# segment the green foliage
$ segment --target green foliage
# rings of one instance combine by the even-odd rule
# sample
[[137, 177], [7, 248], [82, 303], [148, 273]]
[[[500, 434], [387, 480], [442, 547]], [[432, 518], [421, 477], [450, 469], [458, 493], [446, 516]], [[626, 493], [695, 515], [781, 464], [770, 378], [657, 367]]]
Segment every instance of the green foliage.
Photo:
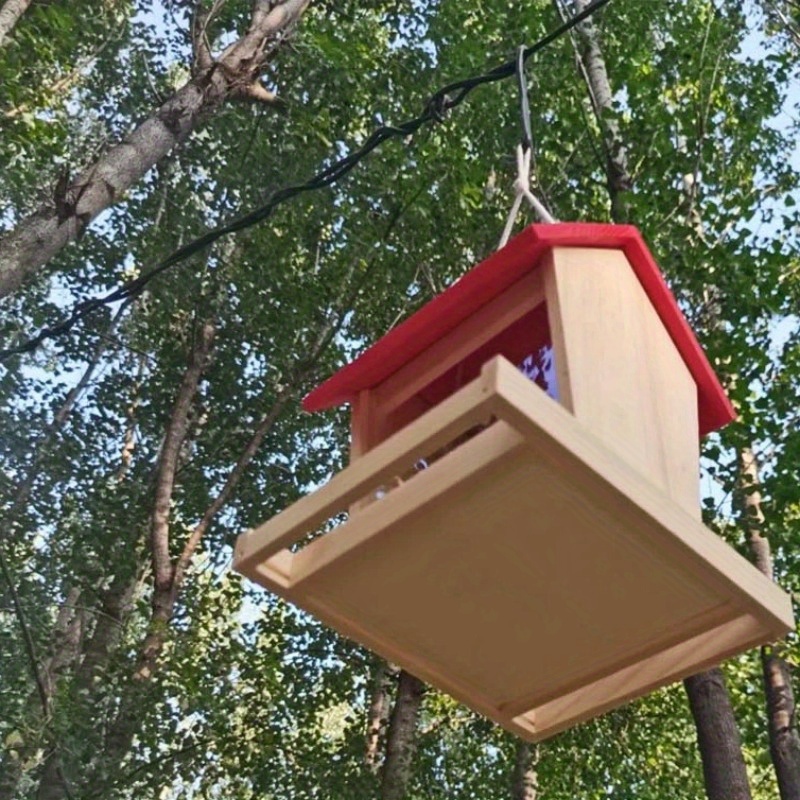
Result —
[[[515, 88], [511, 81], [485, 87], [443, 122], [376, 152], [339, 185], [284, 205], [271, 219], [158, 278], [135, 304], [94, 318], [32, 356], [0, 367], [0, 500], [7, 523], [1, 543], [32, 635], [40, 673], [52, 672], [55, 688], [48, 716], [38, 707], [30, 663], [8, 587], [0, 582], [0, 770], [14, 777], [18, 797], [34, 797], [54, 751], [74, 797], [347, 798], [376, 796], [379, 779], [364, 765], [364, 731], [372, 662], [369, 655], [229, 572], [231, 546], [238, 532], [265, 520], [331, 474], [346, 457], [346, 414], [303, 415], [298, 400], [309, 389], [495, 248], [508, 208], [519, 123]], [[796, 404], [800, 383], [795, 128], [785, 119], [796, 94], [795, 65], [779, 47], [754, 46], [748, 27], [763, 20], [751, 8], [654, 1], [609, 4], [600, 23], [620, 128], [635, 181], [629, 206], [716, 366], [727, 378], [741, 418], [706, 447], [708, 516], [741, 547], [745, 537], [731, 507], [737, 447], [755, 442], [762, 460], [764, 505], [780, 581], [800, 592], [800, 491], [796, 477], [800, 451]], [[6, 301], [2, 337], [22, 336], [55, 319], [74, 301], [114, 287], [192, 238], [361, 143], [379, 120], [394, 122], [416, 114], [434, 88], [504, 60], [558, 24], [551, 2], [434, 2], [316, 2], [265, 72], [283, 100], [279, 109], [232, 102], [216, 114], [57, 258], [40, 280]], [[63, 170], [73, 173], [151, 113], [189, 74], [188, 3], [85, 0], [34, 4], [0, 54], [0, 223], [8, 228], [48, 196]], [[680, 687], [660, 692], [542, 745], [538, 771], [543, 798], [702, 798], [702, 779], [691, 720]], [[152, 681], [133, 680], [151, 612], [152, 579], [148, 538], [156, 472], [166, 428], [199, 326], [206, 319], [217, 326], [213, 355], [196, 393], [170, 511], [170, 555], [177, 558], [266, 414], [275, 417], [249, 467], [194, 552], [173, 619], [159, 629], [166, 641]], [[562, 39], [529, 66], [539, 191], [560, 219], [608, 219], [601, 138], [568, 39]], [[426, 695], [409, 798], [487, 798], [507, 795], [514, 755], [512, 739], [443, 696]], [[757, 800], [774, 800], [757, 659], [752, 654], [726, 665]], [[217, 51], [245, 29], [252, 4], [230, 0], [208, 28]], [[91, 363], [94, 367], [62, 426], [52, 423]], [[800, 664], [797, 640], [791, 640], [787, 657]]]

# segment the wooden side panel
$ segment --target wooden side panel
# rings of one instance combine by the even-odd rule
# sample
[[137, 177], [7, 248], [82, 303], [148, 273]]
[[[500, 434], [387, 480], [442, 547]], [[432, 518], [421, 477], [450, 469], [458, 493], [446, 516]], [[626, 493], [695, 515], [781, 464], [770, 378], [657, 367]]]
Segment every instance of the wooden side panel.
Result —
[[685, 510], [698, 517], [699, 511], [697, 388], [692, 377], [622, 251], [582, 248], [555, 248], [544, 265], [545, 286], [561, 401], [590, 432], [665, 492]]
[[405, 471], [417, 459], [451, 442], [455, 437], [477, 425], [485, 424], [491, 415], [492, 394], [485, 378], [481, 377], [396, 434], [390, 441], [383, 442], [362, 455], [320, 489], [304, 497], [265, 523], [240, 535], [237, 540], [234, 552], [234, 569], [248, 576], [255, 565], [268, 559], [286, 547], [293, 545], [332, 516], [341, 512], [366, 494]]

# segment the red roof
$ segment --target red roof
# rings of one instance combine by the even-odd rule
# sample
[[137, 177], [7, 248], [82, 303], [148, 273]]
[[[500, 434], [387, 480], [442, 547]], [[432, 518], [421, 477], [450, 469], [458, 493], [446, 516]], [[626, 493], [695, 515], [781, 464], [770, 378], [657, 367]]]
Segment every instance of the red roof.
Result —
[[388, 333], [353, 362], [344, 367], [306, 396], [302, 407], [307, 411], [316, 411], [349, 402], [361, 391], [378, 385], [527, 273], [537, 268], [548, 250], [558, 246], [622, 249], [697, 384], [700, 434], [704, 435], [721, 427], [737, 416], [726, 394], [637, 229], [633, 226], [590, 223], [563, 223], [559, 224], [535, 224], [528, 227], [501, 249], [479, 264], [413, 315]]

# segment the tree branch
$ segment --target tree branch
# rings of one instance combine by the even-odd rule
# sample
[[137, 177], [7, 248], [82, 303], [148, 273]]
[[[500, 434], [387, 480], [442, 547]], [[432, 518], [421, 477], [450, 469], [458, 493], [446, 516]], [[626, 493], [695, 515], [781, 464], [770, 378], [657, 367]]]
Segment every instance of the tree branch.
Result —
[[[48, 98], [64, 93], [74, 88], [82, 76], [83, 71], [95, 61], [112, 42], [117, 41], [120, 37], [120, 32], [115, 31], [112, 35], [108, 36], [95, 50], [80, 60], [70, 72], [58, 78], [52, 83], [41, 88], [41, 93]], [[30, 103], [23, 103], [3, 111], [3, 116], [9, 119], [13, 119], [31, 110], [32, 106]]]
[[28, 469], [18, 484], [16, 489], [13, 503], [8, 513], [6, 533], [0, 535], [0, 539], [15, 529], [18, 514], [27, 503], [40, 466], [55, 442], [55, 438], [68, 419], [74, 407], [89, 384], [102, 358], [109, 346], [109, 338], [117, 328], [130, 303], [125, 301], [118, 309], [107, 329], [105, 336], [100, 337], [81, 377], [67, 395], [55, 414], [52, 421], [35, 447], [34, 456]]
[[213, 57], [208, 36], [208, 29], [211, 23], [225, 4], [227, 0], [214, 0], [211, 8], [205, 11], [202, 6], [202, 0], [196, 0], [191, 21], [191, 37], [193, 58], [192, 69], [193, 74], [205, 71], [213, 65]]
[[216, 516], [228, 501], [252, 460], [258, 451], [264, 438], [277, 420], [286, 404], [296, 390], [292, 389], [281, 395], [262, 419], [229, 474], [221, 490], [208, 507], [188, 538], [175, 566], [172, 590], [174, 603], [182, 586], [186, 570], [197, 547]]
[[138, 680], [149, 679], [154, 661], [161, 649], [164, 630], [172, 614], [174, 573], [170, 553], [170, 509], [179, 457], [188, 429], [190, 412], [201, 376], [207, 364], [215, 333], [215, 326], [210, 322], [205, 322], [201, 327], [181, 383], [166, 430], [158, 463], [154, 503], [150, 528], [150, 543], [154, 584], [150, 630], [145, 640], [135, 674]]
[[252, 98], [261, 72], [283, 36], [295, 26], [310, 0], [286, 0], [267, 10], [270, 4], [262, 1], [256, 3], [248, 33], [227, 48], [218, 59], [196, 74], [123, 141], [109, 149], [75, 177], [67, 176], [54, 193], [53, 201], [43, 205], [0, 240], [0, 298], [11, 293], [37, 272], [66, 245], [80, 237], [98, 215], [125, 195], [127, 191], [198, 127], [228, 99], [234, 97]]

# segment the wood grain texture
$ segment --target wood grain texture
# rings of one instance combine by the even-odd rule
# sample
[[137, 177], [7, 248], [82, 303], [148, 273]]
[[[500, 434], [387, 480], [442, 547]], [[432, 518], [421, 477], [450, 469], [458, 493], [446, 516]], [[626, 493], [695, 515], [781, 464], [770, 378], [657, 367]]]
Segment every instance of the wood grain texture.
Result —
[[361, 456], [319, 490], [303, 498], [263, 525], [242, 535], [237, 539], [234, 555], [234, 567], [242, 573], [299, 540], [375, 488], [403, 473], [419, 458], [447, 444], [464, 431], [488, 420], [492, 400], [490, 388], [481, 377], [392, 437]]
[[[352, 464], [325, 487], [245, 537], [245, 547], [237, 547], [237, 568], [319, 617], [322, 621], [527, 739], [537, 740], [744, 649], [783, 635], [794, 624], [788, 597], [606, 443], [500, 357], [489, 362], [478, 379]], [[322, 515], [336, 513], [374, 481], [381, 482], [418, 447], [449, 440], [471, 420], [491, 413], [499, 420], [331, 532], [277, 564], [263, 560], [315, 528]]]
[[696, 384], [622, 251], [616, 250], [581, 248], [555, 248], [549, 255], [543, 269], [559, 389], [564, 405], [596, 436], [694, 516], [699, 516], [699, 452]]

